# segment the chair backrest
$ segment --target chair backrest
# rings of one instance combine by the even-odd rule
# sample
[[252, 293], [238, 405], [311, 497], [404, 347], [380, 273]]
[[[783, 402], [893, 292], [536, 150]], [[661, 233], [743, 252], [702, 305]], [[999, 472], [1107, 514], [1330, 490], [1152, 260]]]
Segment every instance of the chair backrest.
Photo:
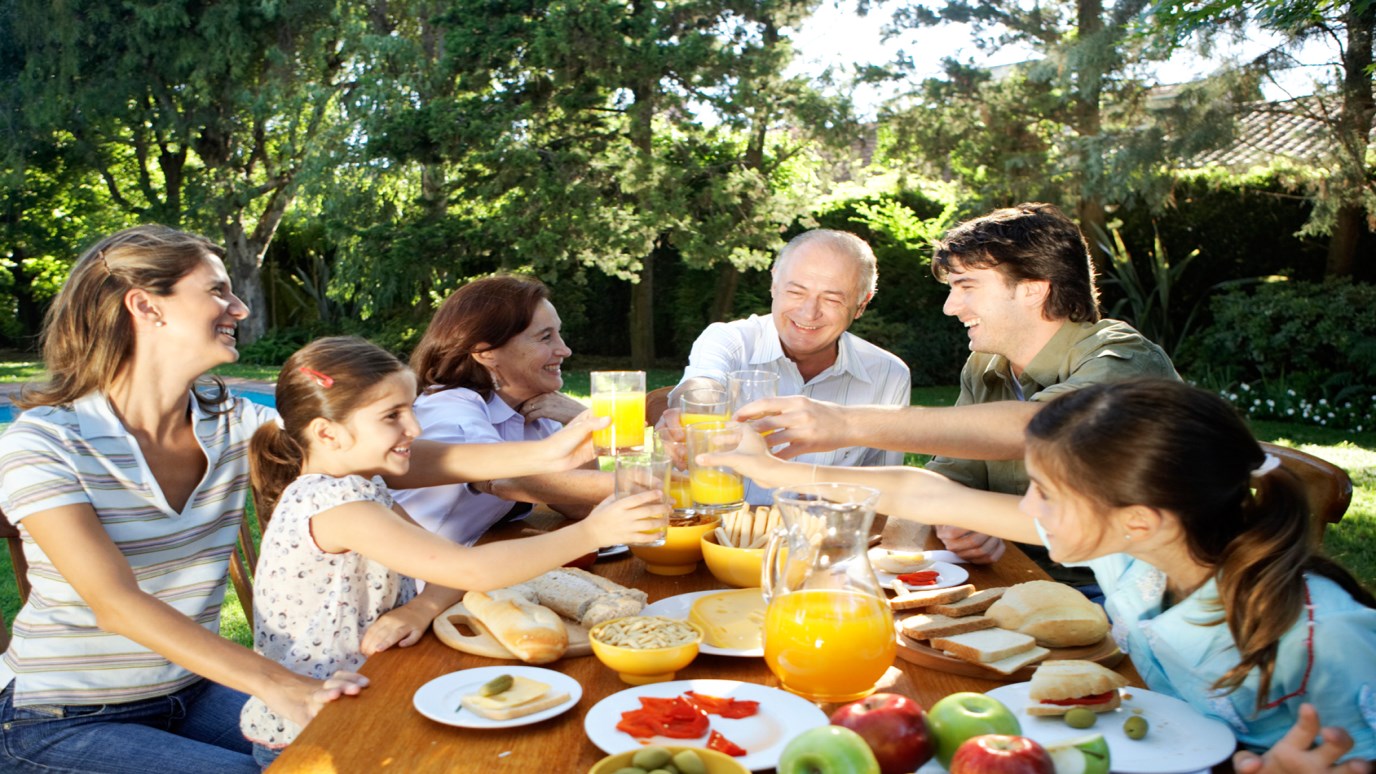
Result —
[[652, 427], [656, 425], [663, 413], [668, 407], [669, 393], [673, 390], [673, 386], [657, 388], [646, 394], [646, 421]]
[[1269, 443], [1261, 443], [1264, 451], [1279, 458], [1283, 467], [1298, 477], [1305, 484], [1316, 531], [1321, 533], [1326, 525], [1339, 522], [1349, 506], [1353, 495], [1352, 481], [1346, 471], [1334, 464], [1316, 456], [1291, 448]]
[[[10, 523], [4, 514], [0, 511], [0, 538], [4, 538], [7, 544], [12, 568], [14, 575], [21, 605], [26, 602], [30, 592], [30, 587], [27, 577], [27, 562], [22, 549], [22, 539], [17, 527]], [[10, 638], [9, 629], [4, 620], [3, 614], [0, 612], [0, 651], [6, 650]]]

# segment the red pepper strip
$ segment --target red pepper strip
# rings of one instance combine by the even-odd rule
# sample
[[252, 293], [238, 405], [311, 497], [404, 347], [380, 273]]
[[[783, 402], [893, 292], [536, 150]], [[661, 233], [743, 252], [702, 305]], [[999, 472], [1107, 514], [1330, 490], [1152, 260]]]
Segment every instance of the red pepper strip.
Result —
[[1056, 700], [1037, 700], [1041, 703], [1062, 706], [1070, 706], [1099, 704], [1108, 702], [1116, 692], [1112, 691], [1081, 697]]
[[702, 737], [709, 730], [709, 721], [706, 715], [681, 697], [665, 699], [650, 697], [640, 697], [642, 709], [623, 712], [621, 721], [616, 725], [617, 729], [637, 738], [644, 738], [657, 735], [671, 738], [688, 739]]
[[903, 583], [914, 586], [935, 585], [939, 580], [939, 572], [920, 571], [922, 572], [903, 574], [895, 576]]
[[705, 713], [718, 715], [724, 718], [736, 719], [754, 716], [758, 711], [759, 702], [712, 696], [689, 691], [682, 697]]
[[737, 745], [726, 738], [720, 732], [713, 730], [708, 739], [707, 748], [718, 751], [733, 757], [740, 757], [747, 754], [747, 750]]

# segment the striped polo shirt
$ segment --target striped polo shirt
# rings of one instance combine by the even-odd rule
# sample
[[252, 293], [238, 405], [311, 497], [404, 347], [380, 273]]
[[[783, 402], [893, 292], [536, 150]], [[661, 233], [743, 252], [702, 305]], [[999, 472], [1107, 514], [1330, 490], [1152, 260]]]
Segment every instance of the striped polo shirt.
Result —
[[33, 592], [14, 621], [12, 640], [3, 662], [15, 674], [14, 701], [15, 706], [122, 703], [165, 695], [196, 681], [197, 676], [136, 642], [98, 629], [94, 613], [54, 567], [24, 527], [24, 518], [63, 506], [90, 504], [109, 536], [128, 561], [141, 588], [217, 634], [229, 559], [235, 547], [249, 487], [248, 440], [259, 425], [276, 417], [275, 411], [236, 397], [227, 414], [208, 414], [192, 399], [194, 431], [207, 460], [207, 472], [179, 514], [170, 508], [148, 467], [136, 440], [125, 430], [103, 393], [91, 393], [67, 407], [40, 407], [24, 412], [0, 438], [0, 507], [21, 532]]

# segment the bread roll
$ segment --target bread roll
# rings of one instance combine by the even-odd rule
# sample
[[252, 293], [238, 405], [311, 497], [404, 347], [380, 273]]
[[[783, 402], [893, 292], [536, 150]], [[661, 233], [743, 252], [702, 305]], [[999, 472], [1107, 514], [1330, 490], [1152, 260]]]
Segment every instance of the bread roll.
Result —
[[527, 591], [536, 596], [541, 604], [589, 628], [601, 622], [639, 613], [648, 601], [645, 591], [625, 587], [595, 574], [573, 568], [558, 568], [512, 588]]
[[1109, 626], [1105, 611], [1074, 588], [1051, 581], [1031, 581], [1010, 587], [998, 601], [989, 607], [985, 614], [996, 621], [999, 627], [1020, 632], [1034, 637], [1040, 646], [1052, 648], [1085, 646], [1099, 642], [1107, 634]]
[[523, 661], [534, 664], [549, 663], [561, 657], [567, 649], [568, 637], [563, 623], [555, 612], [541, 605], [531, 603], [518, 591], [503, 589], [489, 594], [471, 590], [464, 595], [463, 604], [486, 628], [500, 644]]

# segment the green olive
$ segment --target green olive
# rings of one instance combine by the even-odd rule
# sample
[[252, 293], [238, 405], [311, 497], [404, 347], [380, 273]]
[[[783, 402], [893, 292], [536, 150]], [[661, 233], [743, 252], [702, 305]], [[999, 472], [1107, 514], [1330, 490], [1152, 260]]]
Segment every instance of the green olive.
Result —
[[648, 772], [648, 774], [676, 774], [676, 770], [663, 768], [657, 768], [652, 771]]
[[649, 772], [663, 767], [670, 762], [672, 755], [668, 749], [656, 746], [647, 746], [637, 751], [632, 758], [633, 765]]
[[1129, 738], [1135, 740], [1141, 740], [1148, 734], [1149, 724], [1145, 717], [1138, 715], [1133, 715], [1126, 719], [1123, 725], [1124, 734]]
[[673, 756], [673, 763], [682, 774], [706, 774], [707, 770], [706, 766], [699, 755], [692, 750], [686, 750], [681, 751]]
[[632, 766], [627, 766], [617, 770], [612, 774], [647, 774], [646, 770]]
[[1072, 728], [1081, 729], [1089, 728], [1095, 725], [1098, 716], [1092, 710], [1082, 707], [1078, 707], [1068, 711], [1064, 717], [1065, 722]]
[[495, 696], [511, 689], [514, 684], [514, 678], [509, 674], [503, 674], [494, 678], [481, 686], [479, 690], [480, 695], [486, 697]]

